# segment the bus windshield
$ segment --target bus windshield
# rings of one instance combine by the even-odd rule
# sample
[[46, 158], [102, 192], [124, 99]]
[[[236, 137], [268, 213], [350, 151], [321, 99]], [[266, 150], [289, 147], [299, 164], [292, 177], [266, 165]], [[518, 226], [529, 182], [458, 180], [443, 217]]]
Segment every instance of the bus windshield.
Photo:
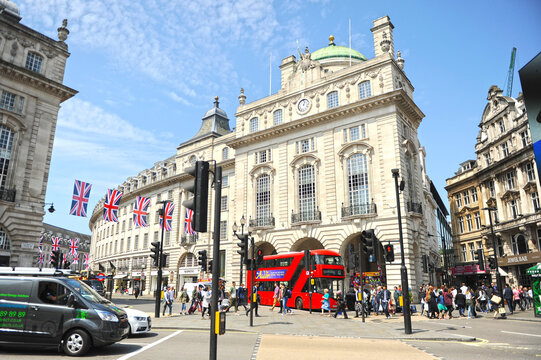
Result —
[[323, 294], [324, 293], [324, 289], [328, 289], [329, 291], [330, 296], [334, 298], [335, 296], [335, 292], [342, 290], [343, 292], [343, 287], [342, 285], [343, 279], [322, 278], [318, 278], [317, 280], [316, 278], [316, 292]]
[[315, 260], [315, 264], [324, 265], [343, 265], [343, 262], [341, 257], [340, 256], [326, 255], [316, 255], [314, 256]]

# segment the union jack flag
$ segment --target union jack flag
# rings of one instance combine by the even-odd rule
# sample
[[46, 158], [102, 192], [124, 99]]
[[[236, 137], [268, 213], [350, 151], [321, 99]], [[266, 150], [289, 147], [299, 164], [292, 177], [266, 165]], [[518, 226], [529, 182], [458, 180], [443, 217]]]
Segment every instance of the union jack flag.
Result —
[[164, 216], [160, 214], [160, 227], [164, 228], [167, 232], [172, 230], [172, 219], [174, 207], [174, 203], [166, 203], [165, 210], [165, 223], [163, 220]]
[[62, 264], [65, 264], [67, 261], [68, 260], [67, 257], [68, 254], [64, 253], [63, 256], [62, 260]]
[[87, 209], [89, 198], [90, 192], [92, 185], [75, 179], [74, 189], [70, 213], [68, 214], [72, 215], [86, 217], [87, 215]]
[[77, 254], [79, 239], [77, 238], [70, 240], [69, 250], [69, 254], [73, 256], [74, 256]]
[[194, 230], [192, 225], [193, 217], [193, 210], [189, 209], [186, 209], [185, 226], [185, 233], [188, 234], [192, 235], [196, 234], [195, 230]]
[[40, 253], [44, 252], [43, 251], [43, 235], [42, 237], [41, 235], [39, 244], [38, 248]]
[[119, 222], [118, 217], [118, 213], [119, 203], [123, 193], [117, 190], [108, 189], [108, 191], [104, 205], [104, 220], [112, 222]]
[[136, 199], [133, 217], [134, 226], [148, 227], [147, 221], [147, 217], [148, 213], [147, 211], [150, 203], [150, 198], [141, 197], [137, 196]]
[[52, 264], [53, 256], [53, 251], [51, 251], [49, 259], [49, 264]]
[[84, 255], [84, 262], [85, 268], [88, 268], [89, 266], [89, 254], [87, 253], [85, 254]]
[[44, 255], [42, 251], [40, 251], [38, 260], [38, 264], [43, 264], [45, 256]]
[[77, 251], [73, 256], [73, 262], [71, 263], [75, 264], [78, 264], [79, 263], [79, 259]]
[[51, 252], [54, 251], [59, 250], [60, 246], [60, 239], [57, 237], [55, 237], [51, 239], [52, 245]]

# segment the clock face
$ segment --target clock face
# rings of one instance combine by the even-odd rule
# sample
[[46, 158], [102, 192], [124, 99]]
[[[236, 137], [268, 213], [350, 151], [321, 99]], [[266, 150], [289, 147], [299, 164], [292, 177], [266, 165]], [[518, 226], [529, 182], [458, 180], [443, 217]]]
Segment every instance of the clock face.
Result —
[[310, 106], [310, 101], [307, 99], [302, 99], [298, 102], [297, 107], [298, 111], [301, 113], [303, 113], [309, 110]]

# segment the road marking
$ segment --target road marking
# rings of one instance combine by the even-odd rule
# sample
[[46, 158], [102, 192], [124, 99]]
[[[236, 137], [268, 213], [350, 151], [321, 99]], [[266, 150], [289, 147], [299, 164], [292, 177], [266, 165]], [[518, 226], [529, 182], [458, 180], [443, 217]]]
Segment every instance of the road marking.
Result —
[[541, 337], [541, 335], [532, 334], [524, 333], [514, 332], [506, 331], [502, 331], [500, 332], [506, 333], [520, 335], [530, 336], [537, 337]]
[[159, 344], [183, 332], [183, 330], [179, 330], [174, 333], [156, 341], [156, 342], [151, 343], [136, 351], [125, 355], [117, 359], [118, 360], [126, 360], [130, 358]]

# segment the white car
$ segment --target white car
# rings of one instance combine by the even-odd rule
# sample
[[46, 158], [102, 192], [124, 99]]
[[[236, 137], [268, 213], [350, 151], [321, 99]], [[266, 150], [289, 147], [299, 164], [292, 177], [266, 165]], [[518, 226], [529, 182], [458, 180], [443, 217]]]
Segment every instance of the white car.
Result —
[[139, 334], [146, 333], [151, 330], [151, 317], [146, 313], [142, 311], [130, 308], [122, 308], [126, 313], [128, 317], [128, 321], [130, 326], [130, 334]]

